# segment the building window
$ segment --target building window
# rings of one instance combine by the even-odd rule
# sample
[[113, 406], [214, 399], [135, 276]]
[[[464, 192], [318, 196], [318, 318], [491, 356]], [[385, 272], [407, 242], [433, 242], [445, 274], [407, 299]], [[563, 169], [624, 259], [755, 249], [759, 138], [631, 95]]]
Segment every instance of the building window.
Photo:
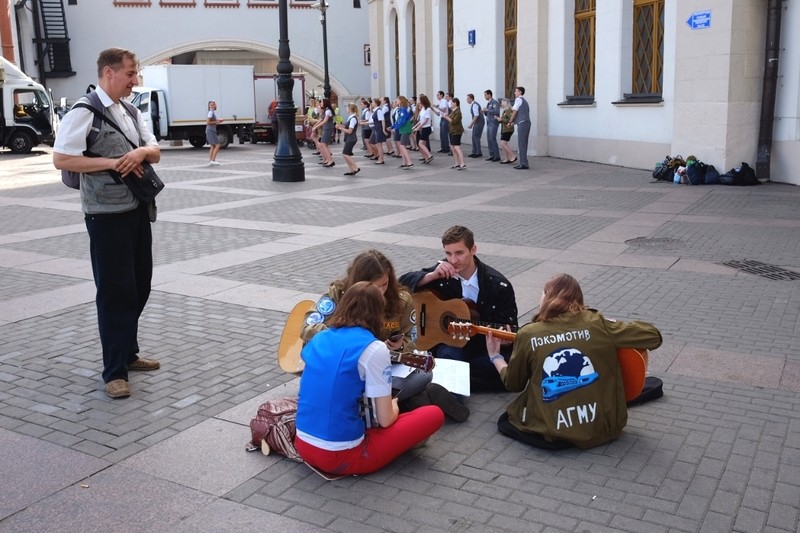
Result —
[[453, 0], [447, 0], [446, 13], [447, 23], [447, 92], [454, 92], [454, 38], [453, 15]]
[[585, 102], [590, 103], [594, 101], [595, 79], [595, 40], [596, 18], [596, 0], [576, 0], [574, 20], [575, 30], [574, 69], [574, 92], [572, 97], [567, 97], [568, 102]]
[[505, 96], [513, 99], [514, 91], [517, 85], [517, 0], [505, 0], [504, 33], [505, 75]]
[[663, 89], [663, 59], [664, 37], [664, 0], [634, 0], [633, 15], [632, 94], [625, 97], [660, 97]]

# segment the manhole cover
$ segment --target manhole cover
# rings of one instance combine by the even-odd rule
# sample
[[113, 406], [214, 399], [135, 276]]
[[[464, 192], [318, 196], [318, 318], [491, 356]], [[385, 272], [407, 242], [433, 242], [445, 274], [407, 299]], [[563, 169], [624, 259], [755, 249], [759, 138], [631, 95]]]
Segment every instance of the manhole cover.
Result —
[[659, 238], [637, 237], [639, 238], [630, 239], [624, 242], [630, 246], [639, 248], [658, 249], [669, 250], [677, 248], [681, 243], [681, 241], [677, 239], [667, 238]]
[[782, 268], [778, 266], [768, 264], [753, 260], [730, 260], [722, 263], [723, 265], [738, 269], [743, 272], [755, 275], [772, 280], [800, 280], [800, 273]]

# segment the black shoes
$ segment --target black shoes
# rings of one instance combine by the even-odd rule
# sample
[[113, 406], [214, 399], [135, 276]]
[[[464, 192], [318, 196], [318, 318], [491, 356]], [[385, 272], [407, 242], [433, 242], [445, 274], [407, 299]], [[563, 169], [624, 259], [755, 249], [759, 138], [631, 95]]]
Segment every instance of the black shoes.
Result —
[[512, 168], [516, 169], [528, 169], [530, 168], [526, 165], [517, 165]]
[[429, 383], [426, 387], [426, 392], [431, 403], [437, 406], [448, 416], [457, 422], [464, 422], [469, 418], [470, 412], [468, 407], [458, 402], [449, 391], [440, 385], [433, 383]]

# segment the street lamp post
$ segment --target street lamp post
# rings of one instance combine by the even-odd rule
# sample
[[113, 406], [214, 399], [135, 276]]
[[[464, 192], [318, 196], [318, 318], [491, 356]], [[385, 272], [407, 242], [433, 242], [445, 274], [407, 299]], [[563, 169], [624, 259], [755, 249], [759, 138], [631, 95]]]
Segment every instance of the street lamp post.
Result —
[[312, 4], [311, 8], [319, 9], [321, 13], [320, 18], [323, 35], [323, 51], [324, 69], [323, 92], [324, 98], [330, 100], [331, 94], [331, 89], [329, 77], [328, 60], [327, 33], [326, 14], [329, 5], [325, 0]]
[[293, 99], [292, 90], [295, 82], [292, 77], [293, 67], [290, 60], [290, 51], [288, 35], [288, 0], [279, 0], [279, 60], [277, 67], [278, 104], [276, 108], [277, 122], [277, 142], [273, 165], [273, 181], [282, 182], [297, 182], [305, 180], [304, 167], [300, 150], [296, 140], [295, 127], [295, 119], [296, 109]]

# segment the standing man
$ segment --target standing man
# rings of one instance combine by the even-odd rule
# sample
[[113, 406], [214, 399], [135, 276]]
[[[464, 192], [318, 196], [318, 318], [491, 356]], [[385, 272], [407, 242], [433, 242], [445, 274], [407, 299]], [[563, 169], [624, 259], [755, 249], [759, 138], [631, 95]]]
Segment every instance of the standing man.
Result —
[[497, 120], [500, 115], [500, 104], [497, 100], [493, 98], [493, 94], [491, 90], [485, 90], [484, 95], [487, 104], [483, 111], [487, 124], [487, 140], [489, 156], [485, 161], [499, 162], [500, 158], [499, 148], [497, 138], [497, 133], [499, 126], [499, 121]]
[[472, 130], [472, 150], [469, 156], [471, 158], [477, 158], [482, 157], [481, 139], [484, 127], [485, 121], [480, 104], [476, 102], [473, 94], [469, 93], [467, 96], [467, 103], [470, 105], [471, 121], [468, 128]]
[[449, 122], [441, 117], [449, 116], [450, 108], [450, 103], [443, 91], [437, 91], [437, 105], [434, 111], [440, 118], [440, 123], [439, 127], [440, 133], [440, 140], [441, 148], [437, 153], [450, 153], [449, 134]]
[[[156, 360], [140, 358], [137, 336], [139, 318], [149, 297], [153, 265], [151, 223], [155, 218], [155, 203], [143, 204], [135, 198], [125, 184], [115, 182], [111, 173], [142, 175], [142, 162], [159, 163], [160, 151], [156, 140], [137, 109], [122, 101], [138, 83], [139, 64], [133, 52], [116, 47], [100, 52], [97, 62], [99, 82], [96, 92], [103, 106], [102, 112], [120, 127], [124, 135], [105, 122], [101, 122], [99, 134], [88, 147], [87, 137], [93, 124], [94, 113], [84, 108], [75, 108], [63, 118], [53, 150], [53, 162], [57, 169], [80, 172], [80, 197], [90, 241], [90, 253], [96, 289], [96, 303], [104, 369], [102, 374], [107, 395], [112, 398], [129, 397], [128, 372], [156, 370], [161, 366]], [[129, 140], [140, 147], [132, 150]], [[87, 157], [88, 152], [98, 157]]]
[[[406, 273], [399, 278], [400, 283], [410, 288], [413, 293], [429, 288], [443, 299], [463, 298], [474, 303], [481, 322], [488, 322], [498, 326], [517, 327], [518, 321], [514, 290], [509, 280], [496, 270], [479, 260], [473, 234], [467, 227], [457, 225], [449, 228], [443, 235], [442, 242], [446, 259], [438, 261], [436, 265], [419, 271]], [[469, 362], [471, 387], [476, 390], [504, 391], [505, 387], [488, 355], [485, 339], [482, 335], [476, 335], [462, 348], [440, 344], [435, 349], [436, 357]], [[511, 344], [503, 346], [502, 352], [507, 362], [511, 352]]]
[[513, 167], [515, 169], [528, 169], [529, 167], [527, 156], [528, 140], [531, 126], [530, 113], [528, 102], [524, 97], [525, 91], [525, 87], [519, 86], [515, 90], [515, 100], [512, 109], [513, 110], [510, 122], [516, 125], [518, 136], [518, 140], [519, 164]]

